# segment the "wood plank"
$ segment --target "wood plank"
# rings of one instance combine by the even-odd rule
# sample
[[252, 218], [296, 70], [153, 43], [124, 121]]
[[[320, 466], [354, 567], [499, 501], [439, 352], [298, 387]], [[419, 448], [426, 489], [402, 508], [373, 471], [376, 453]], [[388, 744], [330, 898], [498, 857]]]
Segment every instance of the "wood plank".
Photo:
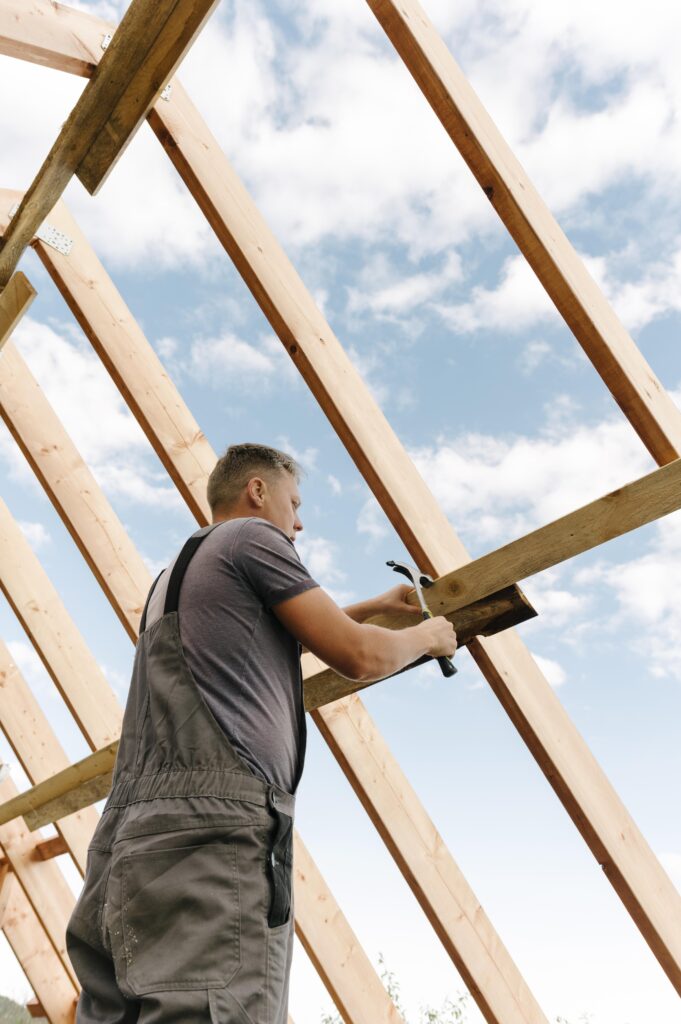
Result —
[[[54, 682], [90, 747], [96, 749], [106, 746], [120, 735], [123, 711], [99, 665], [70, 617], [42, 565], [4, 502], [0, 497], [0, 587]], [[2, 365], [0, 361], [0, 378], [2, 374]]]
[[216, 5], [217, 0], [132, 0], [108, 47], [27, 192], [5, 235], [0, 252], [0, 289], [7, 284], [23, 252], [73, 176], [77, 174], [91, 194], [97, 191], [183, 58], [195, 37]]
[[9, 945], [21, 966], [28, 981], [44, 1009], [50, 1024], [74, 1024], [77, 995], [77, 989], [67, 974], [19, 883], [14, 876], [10, 876], [10, 889], [2, 927]]
[[36, 847], [34, 853], [36, 858], [42, 860], [49, 860], [65, 854], [69, 852], [69, 847], [61, 834], [41, 842]]
[[[216, 456], [196, 421], [169, 380], [166, 371], [107, 273], [65, 205], [60, 202], [49, 214], [50, 223], [73, 239], [73, 247], [68, 257], [39, 241], [35, 247], [38, 255], [86, 335], [94, 347], [191, 511], [202, 526], [210, 521], [210, 511], [206, 499], [207, 478], [216, 462]], [[7, 211], [23, 197], [21, 192], [0, 189], [0, 233], [8, 222]]]
[[[53, 775], [57, 771], [69, 765], [69, 760], [38, 703], [22, 676], [5, 644], [0, 639], [0, 725], [22, 767], [32, 783], [39, 783]], [[84, 874], [86, 865], [87, 849], [99, 816], [93, 807], [88, 807], [79, 813], [62, 817], [58, 825], [59, 837], [68, 844], [61, 852], [69, 849], [78, 868]]]
[[[7, 342], [0, 358], [0, 413], [32, 468], [50, 496], [55, 506], [119, 617], [130, 638], [134, 640], [149, 584], [149, 572], [84, 462], [77, 456], [57, 417], [12, 342]], [[112, 562], [112, 570], [102, 574], [89, 553], [101, 547], [119, 547]], [[57, 491], [47, 483], [53, 480], [61, 481]], [[78, 530], [73, 525], [73, 510], [77, 510]]]
[[417, 0], [367, 0], [368, 4], [501, 219], [614, 398], [658, 463], [665, 464], [681, 456], [681, 418], [675, 405], [655, 375], [526, 174]]
[[[402, 458], [384, 429], [380, 415], [362, 415], [373, 409], [372, 400], [360, 382], [354, 415], [346, 415], [349, 394], [357, 381], [344, 360], [336, 366], [337, 349], [325, 354], [325, 345], [317, 345], [315, 338], [327, 340], [330, 332], [309, 294], [289, 276], [292, 269], [196, 110], [175, 83], [170, 104], [159, 104], [150, 114], [150, 123], [251, 289], [302, 372], [350, 454], [381, 503], [416, 565], [433, 576], [442, 576], [471, 559], [410, 462]], [[531, 656], [515, 635], [508, 631], [501, 637], [473, 641], [469, 649], [551, 784], [677, 989], [681, 991], [678, 897], [673, 887]], [[674, 456], [664, 438], [678, 435], [676, 427], [668, 427], [669, 406], [663, 402], [668, 415], [660, 415], [659, 435], [664, 439], [657, 444], [655, 424], [649, 431], [645, 420], [621, 405], [646, 444], [658, 452], [658, 462]], [[357, 748], [345, 749], [345, 770], [352, 782], [377, 799], [373, 778], [363, 771]], [[331, 735], [341, 736], [340, 717], [321, 710], [314, 716]], [[383, 822], [380, 831], [391, 850], [399, 849], [403, 837]], [[633, 365], [616, 365], [614, 372], [631, 376], [641, 362], [634, 356]], [[92, 34], [92, 20], [84, 15], [83, 35]], [[414, 877], [413, 886], [425, 905], [427, 897]], [[338, 408], [336, 391], [343, 390], [346, 404]], [[568, 760], [564, 755], [563, 733], [572, 754]], [[616, 364], [620, 354], [613, 346], [611, 354]]]
[[[454, 883], [451, 890], [438, 893], [447, 897], [439, 906], [429, 898], [434, 886], [428, 876], [441, 870], [432, 860], [413, 822], [403, 817], [393, 835], [390, 806], [395, 794], [408, 785], [394, 759], [385, 752], [384, 775], [376, 785], [375, 773], [363, 773], [361, 787], [366, 790], [365, 803], [379, 809], [380, 831], [437, 931], [455, 948], [461, 942], [457, 955], [466, 964], [472, 990], [488, 1020], [508, 1024], [546, 1024], [546, 1019], [451, 857], [440, 840], [439, 858], [447, 862]], [[14, 402], [12, 416], [3, 411], [15, 436], [24, 438], [26, 447], [33, 450], [32, 459], [43, 466], [42, 483], [74, 536], [87, 537], [87, 557], [100, 579], [128, 581], [120, 562], [125, 544], [118, 534], [122, 527], [92, 480], [84, 491], [87, 500], [79, 499], [68, 477], [70, 473], [80, 474], [80, 457], [53, 413], [45, 411], [45, 397], [37, 386], [26, 387], [27, 369], [14, 349], [10, 386], [5, 387], [0, 361], [0, 395], [16, 396], [27, 390], [31, 400]], [[140, 607], [147, 588], [143, 586], [137, 599], [127, 585], [117, 598], [117, 587], [110, 587], [107, 593], [120, 617], [124, 614], [123, 601], [131, 608]], [[394, 848], [404, 842], [398, 827], [406, 827], [414, 833], [408, 838], [421, 855], [409, 860], [399, 860]], [[92, 506], [111, 525], [105, 537], [87, 528]], [[354, 751], [344, 750], [339, 742], [336, 755], [344, 769], [353, 761]], [[42, 450], [51, 444], [61, 452], [60, 461], [43, 461]], [[295, 899], [315, 900], [315, 894], [304, 889]], [[134, 631], [138, 617], [133, 621], [128, 615], [129, 633]], [[327, 950], [317, 948], [316, 958], [327, 957]], [[466, 907], [474, 908], [472, 920], [466, 917]], [[374, 726], [366, 715], [365, 727], [369, 732]], [[472, 930], [459, 926], [463, 917]], [[419, 804], [420, 817], [429, 820]], [[342, 701], [331, 706], [337, 710]], [[147, 573], [146, 587], [151, 583]]]
[[[457, 608], [468, 607], [470, 602], [484, 599], [486, 595], [515, 581], [520, 581], [648, 524], [681, 508], [681, 459], [666, 465], [593, 501], [588, 504], [493, 551], [438, 579], [424, 594], [432, 613], [453, 617]], [[375, 624], [395, 629], [400, 620], [393, 616], [378, 616], [369, 620]], [[410, 597], [410, 603], [417, 605], [416, 597]]]
[[113, 34], [115, 26], [74, 8], [48, 0], [3, 0], [0, 4], [0, 54], [17, 58], [80, 76], [91, 77], [104, 52], [101, 45], [104, 34]]
[[47, 1016], [44, 1008], [38, 999], [34, 998], [27, 1003], [25, 1008], [31, 1018], [44, 1018]]
[[[45, 837], [38, 833], [32, 835], [20, 819], [0, 825], [0, 845], [47, 935], [55, 951], [74, 985], [78, 987], [78, 981], [67, 954], [65, 942], [65, 929], [75, 903], [73, 895], [58, 865], [53, 861], [43, 861], [35, 855], [35, 848]], [[4, 802], [18, 794], [14, 783], [8, 778], [0, 783], [0, 799]]]
[[12, 275], [6, 288], [0, 294], [0, 349], [11, 335], [15, 328], [34, 300], [37, 293], [25, 275], [18, 271]]
[[[108, 792], [118, 746], [118, 740], [109, 745], [47, 777], [42, 781], [0, 805], [0, 824], [14, 820], [20, 816], [25, 817], [32, 831], [44, 824], [59, 821], [64, 815], [98, 800]], [[101, 778], [108, 778], [108, 784], [103, 793], [99, 792], [91, 799], [92, 789], [88, 787], [86, 802], [77, 804], [79, 787], [94, 783], [98, 786]], [[48, 806], [57, 800], [61, 801], [56, 813]], [[74, 803], [63, 800], [74, 793]], [[40, 818], [31, 812], [39, 812]]]

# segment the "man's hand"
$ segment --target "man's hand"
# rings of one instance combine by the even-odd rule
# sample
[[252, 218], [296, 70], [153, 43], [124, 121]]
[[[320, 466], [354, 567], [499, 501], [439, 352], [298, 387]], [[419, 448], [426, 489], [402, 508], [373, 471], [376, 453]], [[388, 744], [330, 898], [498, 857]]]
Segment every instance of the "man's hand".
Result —
[[398, 584], [382, 594], [362, 602], [343, 608], [344, 612], [355, 621], [361, 623], [379, 614], [402, 613], [421, 615], [420, 605], [412, 605], [405, 602], [408, 594], [414, 593], [414, 588], [406, 584]]

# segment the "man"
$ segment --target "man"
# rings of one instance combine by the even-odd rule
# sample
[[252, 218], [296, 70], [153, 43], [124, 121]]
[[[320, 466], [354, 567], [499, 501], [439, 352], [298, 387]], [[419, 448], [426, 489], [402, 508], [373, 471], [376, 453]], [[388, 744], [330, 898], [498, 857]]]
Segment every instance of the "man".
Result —
[[301, 644], [346, 678], [367, 682], [388, 676], [425, 654], [453, 656], [457, 643], [452, 625], [441, 617], [396, 632], [362, 623], [380, 611], [415, 611], [404, 601], [411, 588], [401, 584], [374, 599], [341, 610], [302, 565], [294, 546], [300, 522], [299, 466], [287, 454], [262, 445], [242, 444], [230, 447], [210, 475], [207, 494], [214, 522], [189, 538], [171, 566], [154, 583], [144, 611], [111, 792], [90, 845], [85, 883], [67, 930], [67, 947], [83, 988], [77, 1009], [77, 1024], [190, 1024], [286, 1024], [293, 933], [292, 844], [294, 797], [303, 769], [306, 734], [300, 668]]

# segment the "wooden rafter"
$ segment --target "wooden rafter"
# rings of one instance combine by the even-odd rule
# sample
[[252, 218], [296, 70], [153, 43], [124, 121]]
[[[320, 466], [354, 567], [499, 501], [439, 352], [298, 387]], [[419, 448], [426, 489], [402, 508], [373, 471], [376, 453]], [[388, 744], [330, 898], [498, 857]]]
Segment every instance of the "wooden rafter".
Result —
[[662, 465], [681, 456], [681, 420], [677, 409], [527, 176], [417, 0], [367, 0], [368, 4], [498, 214], [569, 327], [654, 458]]
[[28, 981], [44, 1009], [51, 1024], [74, 1024], [77, 989], [64, 968], [16, 877], [11, 873], [6, 883], [7, 888], [2, 927], [10, 947], [25, 973]]
[[218, 0], [132, 0], [106, 51], [68, 118], [14, 217], [0, 248], [0, 289], [6, 286], [21, 255], [73, 176], [77, 175], [91, 193], [96, 192], [175, 70], [216, 4]]

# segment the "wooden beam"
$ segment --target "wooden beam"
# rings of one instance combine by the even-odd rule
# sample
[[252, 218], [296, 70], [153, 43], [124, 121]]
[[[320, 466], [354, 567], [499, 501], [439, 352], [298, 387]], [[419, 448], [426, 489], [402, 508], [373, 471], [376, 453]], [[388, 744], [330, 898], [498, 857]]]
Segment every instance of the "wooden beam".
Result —
[[89, 745], [93, 749], [105, 747], [120, 735], [123, 711], [100, 667], [69, 615], [44, 569], [6, 505], [0, 497], [0, 587], [32, 643]]
[[[74, 985], [78, 988], [78, 981], [67, 954], [65, 943], [65, 929], [76, 901], [58, 865], [53, 861], [43, 861], [36, 857], [35, 848], [44, 838], [40, 834], [32, 835], [20, 819], [0, 825], [0, 845], [35, 912], [42, 924], [53, 947]], [[11, 779], [5, 779], [0, 785], [0, 798], [4, 802], [16, 795], [17, 791]]]
[[46, 1012], [39, 1000], [34, 998], [27, 1003], [25, 1008], [31, 1018], [46, 1018]]
[[[432, 613], [454, 617], [457, 608], [470, 607], [470, 602], [481, 600], [498, 588], [515, 581], [520, 581], [648, 524], [681, 508], [681, 458], [611, 492], [572, 512], [441, 577], [424, 594]], [[369, 620], [375, 624], [394, 628], [404, 621], [404, 617], [379, 616]]]
[[106, 51], [61, 130], [57, 139], [25, 196], [5, 235], [0, 254], [0, 289], [7, 284], [23, 252], [75, 173], [92, 194], [97, 191], [179, 64], [218, 0], [132, 0]]
[[368, 4], [501, 219], [600, 376], [654, 458], [662, 465], [681, 456], [681, 418], [679, 411], [636, 346], [526, 174], [417, 0], [367, 0]]
[[[468, 985], [490, 1022], [509, 1024], [546, 1024], [546, 1019], [443, 843], [437, 839], [438, 859], [434, 862], [429, 843], [436, 830], [414, 797], [410, 815], [397, 820], [390, 807], [396, 795], [409, 787], [393, 757], [385, 750], [383, 754], [383, 775], [377, 779], [375, 772], [366, 772], [360, 777], [353, 766], [358, 748], [344, 750], [342, 742], [334, 742], [334, 752], [361, 794], [391, 852], [457, 964], [462, 964]], [[106, 592], [121, 618], [125, 614], [124, 607], [140, 609], [151, 577], [142, 582], [138, 598], [129, 587], [125, 564], [120, 565], [128, 542], [118, 536], [124, 531], [97, 486], [82, 463], [80, 457], [14, 348], [10, 348], [12, 363], [6, 376], [0, 361], [0, 401], [13, 403], [11, 414], [3, 403], [2, 414], [32, 462], [40, 465], [42, 483], [73, 535], [86, 540], [87, 558], [100, 580], [120, 580], [125, 584], [117, 597], [117, 586], [110, 586]], [[92, 507], [108, 524], [106, 535], [88, 528]], [[395, 846], [409, 845], [415, 856], [401, 860], [395, 853]], [[60, 452], [59, 460], [45, 460], [41, 452], [50, 444]], [[443, 889], [433, 876], [438, 876], [447, 869], [452, 888]], [[362, 707], [366, 734], [376, 728]], [[301, 899], [314, 900], [315, 894], [304, 890], [296, 897], [299, 907]], [[139, 615], [134, 619], [127, 613], [129, 634], [134, 633]], [[75, 474], [81, 482], [80, 489], [73, 487], [68, 475]], [[430, 896], [436, 889], [443, 902], [435, 903]], [[327, 950], [317, 949], [317, 958], [327, 957]], [[405, 839], [401, 829], [411, 832]], [[337, 710], [342, 702], [331, 705]]]
[[[176, 83], [170, 103], [158, 105], [149, 115], [151, 125], [289, 352], [407, 548], [413, 561], [432, 576], [442, 576], [470, 560], [469, 556], [338, 346], [329, 328], [194, 107]], [[469, 650], [611, 882], [677, 990], [681, 991], [681, 952], [679, 948], [678, 897], [660, 865], [555, 695], [531, 654], [509, 630], [501, 636], [472, 642]], [[378, 800], [374, 820], [390, 850], [398, 850], [404, 841], [399, 829], [382, 818], [390, 803], [380, 804], [372, 775], [363, 769], [361, 745], [343, 749], [343, 766], [353, 785]], [[663, 398], [659, 429], [647, 427], [648, 417], [636, 415], [636, 402], [624, 409], [645, 443], [659, 451], [658, 462], [674, 457], [677, 427], [666, 425], [672, 414]], [[333, 716], [322, 708], [313, 715], [340, 752], [346, 731], [352, 737], [352, 722], [341, 719], [337, 704]], [[410, 883], [426, 908], [428, 887], [421, 885], [421, 864]], [[628, 360], [618, 364], [619, 352], [613, 345], [614, 373], [630, 374]], [[94, 20], [86, 14], [79, 38], [92, 37]], [[394, 783], [399, 787], [401, 774], [396, 765]], [[56, 43], [55, 62], [63, 59]], [[634, 356], [634, 370], [641, 364]]]
[[3, 0], [0, 4], [0, 54], [21, 59], [83, 77], [91, 77], [104, 52], [102, 42], [105, 35], [113, 35], [116, 26], [93, 16], [83, 16], [83, 12], [52, 0]]
[[16, 877], [10, 874], [8, 898], [2, 926], [7, 941], [23, 970], [28, 981], [44, 1009], [50, 1024], [74, 1024], [78, 990], [66, 972]]
[[0, 350], [11, 335], [13, 331], [34, 300], [37, 294], [30, 282], [22, 272], [15, 272], [6, 287], [0, 294]]
[[42, 841], [35, 847], [34, 856], [40, 860], [50, 860], [70, 852], [64, 837], [60, 834], [47, 840]]
[[89, 805], [106, 796], [109, 790], [118, 746], [118, 740], [49, 776], [34, 786], [0, 805], [0, 824], [11, 821], [22, 816], [32, 832], [46, 824], [59, 822], [64, 816]]
[[[60, 769], [68, 766], [69, 760], [38, 703], [20, 673], [5, 644], [0, 640], [0, 725], [22, 767], [32, 783], [41, 783]], [[79, 870], [84, 874], [86, 865], [87, 849], [99, 816], [93, 807], [87, 807], [79, 813], [61, 817], [58, 825], [59, 837], [66, 844], [60, 852], [70, 851]]]

